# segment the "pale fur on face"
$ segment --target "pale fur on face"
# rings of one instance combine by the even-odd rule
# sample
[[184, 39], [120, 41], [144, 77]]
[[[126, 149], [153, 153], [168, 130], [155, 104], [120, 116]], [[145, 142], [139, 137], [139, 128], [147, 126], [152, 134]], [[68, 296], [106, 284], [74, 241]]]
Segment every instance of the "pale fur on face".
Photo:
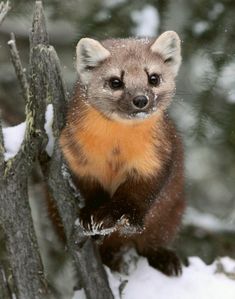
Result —
[[[113, 39], [100, 42], [89, 38], [83, 38], [78, 42], [76, 50], [77, 57], [76, 64], [80, 82], [87, 87], [87, 101], [97, 109], [111, 118], [116, 115], [121, 118], [128, 118], [131, 114], [131, 109], [129, 103], [135, 95], [145, 95], [151, 98], [151, 109], [146, 112], [150, 115], [156, 111], [165, 109], [169, 104], [175, 89], [175, 84], [174, 80], [181, 63], [180, 40], [177, 34], [172, 31], [168, 31], [160, 35], [156, 40], [144, 39]], [[108, 83], [109, 79], [113, 77], [122, 78], [125, 88], [122, 90], [112, 90]], [[148, 80], [148, 74], [158, 73], [161, 77], [161, 82], [159, 86], [155, 87], [149, 85]]]

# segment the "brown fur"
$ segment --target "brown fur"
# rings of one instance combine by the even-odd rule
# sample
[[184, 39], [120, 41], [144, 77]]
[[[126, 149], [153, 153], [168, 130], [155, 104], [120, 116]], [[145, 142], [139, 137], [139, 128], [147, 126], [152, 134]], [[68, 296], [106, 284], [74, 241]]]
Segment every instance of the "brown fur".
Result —
[[[106, 41], [104, 44], [111, 54], [108, 60], [90, 73], [88, 88], [78, 81], [73, 100], [70, 104], [66, 127], [61, 134], [60, 143], [64, 156], [74, 176], [75, 181], [86, 202], [86, 206], [81, 212], [80, 216], [86, 228], [90, 222], [92, 216], [97, 224], [102, 222], [102, 229], [116, 226], [121, 217], [125, 216], [132, 230], [126, 231], [124, 227], [120, 227], [119, 231], [106, 236], [100, 250], [104, 262], [109, 265], [115, 267], [115, 254], [124, 246], [135, 246], [138, 252], [148, 258], [150, 264], [168, 274], [180, 274], [180, 264], [175, 254], [162, 247], [167, 246], [174, 238], [178, 229], [184, 208], [183, 187], [183, 154], [181, 142], [175, 130], [174, 126], [165, 113], [165, 109], [168, 105], [174, 89], [174, 76], [159, 56], [155, 56], [147, 50], [151, 42], [138, 44], [135, 40], [126, 41], [123, 55], [117, 54], [124, 41]], [[135, 84], [139, 91], [144, 90], [150, 95], [158, 93], [157, 113], [149, 112], [149, 116], [145, 119], [125, 119], [124, 113], [129, 113], [128, 102], [136, 92]], [[98, 87], [99, 83], [109, 72], [112, 76], [115, 69], [120, 69], [120, 64], [123, 64], [128, 75], [125, 82], [127, 91], [107, 92]], [[146, 74], [143, 70], [144, 64], [155, 66], [154, 71], [163, 74], [164, 81], [159, 87], [154, 89], [146, 88]], [[127, 108], [121, 111], [117, 110], [126, 102]], [[143, 78], [133, 75], [141, 73]], [[115, 101], [115, 96], [122, 101]], [[111, 112], [111, 110], [115, 112], [115, 118]], [[106, 67], [106, 75], [103, 74]], [[106, 108], [109, 113], [104, 112]]]

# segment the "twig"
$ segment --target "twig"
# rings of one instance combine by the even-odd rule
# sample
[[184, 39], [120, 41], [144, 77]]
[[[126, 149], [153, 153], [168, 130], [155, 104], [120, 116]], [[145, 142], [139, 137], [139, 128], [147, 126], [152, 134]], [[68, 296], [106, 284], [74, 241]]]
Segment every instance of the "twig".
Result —
[[0, 175], [3, 175], [4, 171], [4, 151], [5, 153], [4, 144], [3, 133], [2, 129], [1, 118], [1, 112], [0, 115]]
[[[4, 154], [5, 150], [4, 149], [4, 144], [2, 128], [1, 121], [0, 122], [0, 175], [3, 175], [4, 163]], [[2, 0], [2, 2], [0, 2], [0, 27], [7, 14], [11, 8], [8, 0], [5, 4]], [[0, 121], [1, 119], [1, 114], [0, 116]]]
[[11, 39], [8, 43], [10, 49], [11, 59], [15, 69], [16, 74], [22, 90], [22, 94], [25, 101], [27, 103], [29, 96], [29, 86], [27, 78], [25, 73], [25, 69], [22, 66], [21, 60], [20, 59], [18, 50], [16, 44], [15, 37], [14, 33], [11, 33]]
[[12, 299], [12, 298], [8, 285], [6, 274], [3, 268], [3, 266], [2, 268], [0, 264], [0, 298], [7, 299]]
[[5, 2], [7, 3], [1, 2], [0, 3], [0, 25], [1, 25], [10, 9], [11, 9], [9, 1]]

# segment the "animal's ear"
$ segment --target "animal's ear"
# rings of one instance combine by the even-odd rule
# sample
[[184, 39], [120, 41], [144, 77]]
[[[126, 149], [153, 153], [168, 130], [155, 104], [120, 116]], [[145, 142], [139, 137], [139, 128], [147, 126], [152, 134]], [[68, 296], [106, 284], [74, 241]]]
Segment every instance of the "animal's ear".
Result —
[[99, 64], [110, 56], [110, 52], [106, 49], [97, 41], [93, 39], [89, 38], [82, 38], [78, 43], [76, 49], [76, 64], [77, 70], [80, 76], [83, 77], [82, 74], [95, 67], [99, 65]]
[[178, 72], [181, 62], [181, 50], [180, 41], [179, 37], [177, 33], [173, 31], [166, 31], [157, 38], [150, 48], [153, 53], [160, 54], [160, 55], [163, 59], [165, 64], [171, 66], [174, 76], [176, 76]]

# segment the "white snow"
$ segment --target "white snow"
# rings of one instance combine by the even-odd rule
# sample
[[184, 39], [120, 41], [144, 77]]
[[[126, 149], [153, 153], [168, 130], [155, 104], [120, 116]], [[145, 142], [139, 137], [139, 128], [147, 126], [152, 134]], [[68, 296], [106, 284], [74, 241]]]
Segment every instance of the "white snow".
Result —
[[83, 290], [76, 291], [75, 295], [74, 295], [73, 299], [86, 299], [86, 296], [84, 290], [82, 289]]
[[46, 147], [46, 151], [49, 156], [52, 156], [53, 150], [54, 148], [55, 138], [53, 134], [53, 127], [52, 129], [54, 113], [53, 109], [53, 105], [52, 104], [48, 104], [50, 105], [47, 105], [45, 116], [45, 123], [44, 128], [47, 134], [48, 138], [48, 143]]
[[132, 20], [136, 23], [136, 27], [133, 31], [133, 35], [134, 34], [138, 36], [152, 37], [157, 35], [158, 33], [159, 26], [160, 22], [160, 18], [159, 13], [156, 8], [151, 5], [147, 5], [141, 10], [131, 12], [131, 16]]
[[15, 43], [14, 40], [10, 40], [6, 43], [9, 45], [11, 45]]
[[24, 122], [20, 124], [12, 127], [9, 127], [3, 128], [3, 134], [5, 150], [4, 157], [5, 161], [8, 161], [9, 159], [14, 157], [18, 152], [20, 148], [23, 141], [26, 127], [26, 122]]
[[225, 272], [228, 273], [233, 274], [234, 276], [235, 272], [235, 261], [229, 257], [223, 257], [221, 265], [222, 265]]
[[[26, 127], [26, 122], [24, 122], [20, 124], [12, 127], [7, 127], [3, 128], [3, 134], [5, 151], [4, 156], [5, 161], [7, 161], [15, 156], [18, 152], [20, 148], [24, 138]], [[53, 135], [52, 125], [53, 123], [53, 105], [49, 104], [47, 107], [45, 115], [46, 122], [44, 127], [46, 132], [48, 136], [48, 143], [46, 147], [46, 150], [49, 156], [51, 156], [53, 151], [55, 139]]]
[[[136, 263], [132, 261], [134, 265], [129, 275], [111, 272], [108, 268], [106, 268], [111, 288], [116, 299], [172, 299], [206, 299], [210, 298], [217, 299], [235, 299], [235, 281], [219, 271], [219, 264], [223, 266], [235, 275], [235, 261], [229, 258], [222, 258], [211, 265], [206, 265], [199, 257], [191, 257], [189, 260], [189, 266], [183, 268], [183, 273], [181, 277], [168, 277], [148, 265], [147, 258], [139, 257]], [[86, 299], [85, 295], [83, 291], [75, 292], [73, 299]]]

